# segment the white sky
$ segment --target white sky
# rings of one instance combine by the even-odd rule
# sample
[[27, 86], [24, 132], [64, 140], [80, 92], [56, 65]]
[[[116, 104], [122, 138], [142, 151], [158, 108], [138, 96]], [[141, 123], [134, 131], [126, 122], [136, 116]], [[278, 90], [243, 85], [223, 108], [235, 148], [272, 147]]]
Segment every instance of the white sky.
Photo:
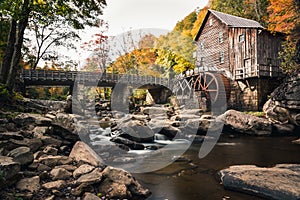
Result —
[[182, 20], [186, 16], [196, 9], [197, 7], [201, 8], [205, 6], [208, 2], [208, 0], [107, 0], [107, 5], [104, 9], [103, 19], [108, 22], [109, 26], [109, 35], [115, 35], [120, 34], [131, 29], [156, 28], [167, 30], [172, 30], [178, 21]]

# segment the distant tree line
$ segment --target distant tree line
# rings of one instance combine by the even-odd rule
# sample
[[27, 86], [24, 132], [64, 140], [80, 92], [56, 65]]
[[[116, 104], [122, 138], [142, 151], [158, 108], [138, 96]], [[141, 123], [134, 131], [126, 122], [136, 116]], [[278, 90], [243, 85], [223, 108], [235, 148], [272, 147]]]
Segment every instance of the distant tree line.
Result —
[[[7, 37], [6, 44], [1, 61], [0, 72], [0, 83], [6, 86], [9, 91], [12, 92], [17, 79], [16, 78], [17, 74], [20, 69], [20, 62], [22, 58], [22, 48], [24, 44], [26, 27], [27, 29], [30, 24], [36, 24], [32, 28], [40, 42], [44, 41], [45, 37], [49, 37], [52, 35], [43, 35], [43, 33], [37, 28], [46, 26], [56, 20], [64, 23], [76, 29], [82, 29], [87, 26], [95, 26], [97, 23], [98, 16], [102, 14], [102, 9], [106, 4], [105, 0], [47, 0], [49, 1], [41, 0], [2, 0], [0, 3], [0, 11], [1, 23], [3, 18], [5, 20], [9, 23], [9, 29]], [[56, 37], [64, 37], [64, 35], [68, 35], [66, 28], [65, 32], [61, 32], [53, 39], [55, 44], [59, 43]], [[48, 30], [53, 33], [60, 27], [52, 27]], [[37, 54], [37, 58], [42, 54]]]

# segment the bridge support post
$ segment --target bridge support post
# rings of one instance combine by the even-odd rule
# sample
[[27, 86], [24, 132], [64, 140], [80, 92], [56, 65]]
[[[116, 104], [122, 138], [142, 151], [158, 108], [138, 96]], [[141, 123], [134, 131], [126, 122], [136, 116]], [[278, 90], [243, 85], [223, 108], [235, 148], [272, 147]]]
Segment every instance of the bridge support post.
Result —
[[69, 88], [69, 94], [72, 95], [73, 95], [73, 91], [75, 83], [74, 83], [70, 85]]
[[158, 88], [148, 89], [149, 94], [153, 97], [152, 98], [156, 104], [164, 104], [168, 102], [168, 98], [170, 97], [171, 93], [171, 91], [166, 88], [162, 87], [160, 88]]

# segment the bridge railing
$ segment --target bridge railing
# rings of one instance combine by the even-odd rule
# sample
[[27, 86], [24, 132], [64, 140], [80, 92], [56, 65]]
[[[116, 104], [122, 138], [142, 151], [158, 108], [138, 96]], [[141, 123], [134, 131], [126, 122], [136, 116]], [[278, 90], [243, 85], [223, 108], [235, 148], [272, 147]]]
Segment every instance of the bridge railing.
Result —
[[28, 80], [70, 80], [74, 81], [77, 75], [77, 72], [75, 71], [67, 71], [49, 70], [23, 70], [21, 74], [21, 79]]
[[124, 81], [131, 84], [156, 84], [170, 86], [169, 79], [165, 78], [150, 76], [143, 76], [123, 74], [101, 73], [97, 72], [73, 71], [46, 70], [23, 70], [21, 74], [21, 79], [29, 81], [62, 81], [60, 82], [69, 81], [81, 83], [96, 83], [99, 81], [111, 83], [115, 84], [120, 81]]

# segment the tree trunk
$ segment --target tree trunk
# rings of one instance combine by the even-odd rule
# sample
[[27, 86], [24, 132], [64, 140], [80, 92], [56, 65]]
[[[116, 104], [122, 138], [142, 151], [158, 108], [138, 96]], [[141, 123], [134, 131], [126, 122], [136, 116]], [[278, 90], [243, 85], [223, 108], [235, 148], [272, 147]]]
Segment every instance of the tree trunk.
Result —
[[21, 51], [23, 43], [24, 35], [25, 30], [28, 24], [28, 20], [30, 12], [29, 1], [30, 0], [25, 0], [23, 4], [22, 14], [22, 18], [19, 20], [18, 25], [18, 30], [16, 42], [14, 48], [14, 52], [11, 64], [10, 65], [10, 72], [7, 81], [8, 90], [11, 92], [13, 91], [14, 86], [16, 79], [17, 72], [19, 68], [19, 65], [21, 57]]
[[0, 75], [0, 79], [1, 83], [6, 84], [8, 76], [10, 69], [10, 64], [11, 64], [14, 52], [14, 47], [16, 39], [16, 28], [17, 24], [16, 20], [12, 19], [10, 25], [10, 29], [9, 34], [8, 41], [4, 55], [1, 67]]

